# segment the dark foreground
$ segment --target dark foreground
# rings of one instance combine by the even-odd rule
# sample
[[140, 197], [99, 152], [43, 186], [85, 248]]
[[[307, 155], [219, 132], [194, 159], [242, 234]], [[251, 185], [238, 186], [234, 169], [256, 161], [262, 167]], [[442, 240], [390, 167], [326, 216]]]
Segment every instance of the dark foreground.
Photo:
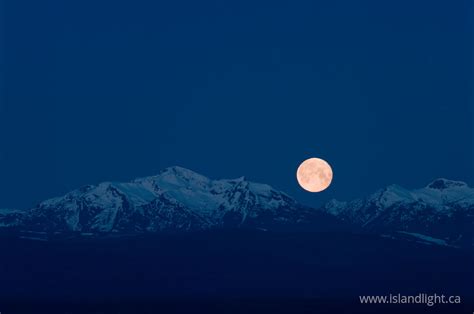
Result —
[[[58, 239], [47, 242], [18, 239], [5, 235], [0, 238], [1, 259], [0, 264], [0, 313], [6, 313], [401, 313], [473, 313], [474, 255], [472, 251], [426, 245], [371, 236], [342, 233], [275, 233], [239, 230], [121, 238], [107, 237], [99, 239]], [[386, 295], [399, 293], [406, 295], [431, 294], [460, 295], [463, 303], [446, 305], [360, 304], [359, 295]]]
[[3, 313], [64, 313], [73, 314], [92, 313], [96, 314], [107, 313], [132, 313], [136, 314], [161, 313], [181, 314], [188, 313], [217, 313], [221, 314], [268, 313], [280, 314], [319, 313], [379, 313], [434, 313], [447, 313], [451, 314], [460, 313], [472, 313], [474, 303], [464, 303], [460, 305], [437, 305], [430, 307], [423, 305], [363, 305], [346, 300], [324, 299], [272, 299], [265, 298], [261, 299], [229, 299], [197, 300], [193, 299], [165, 300], [158, 301], [146, 300], [130, 302], [102, 302], [98, 303], [80, 302], [63, 303], [59, 302], [45, 303], [11, 303], [3, 305]]

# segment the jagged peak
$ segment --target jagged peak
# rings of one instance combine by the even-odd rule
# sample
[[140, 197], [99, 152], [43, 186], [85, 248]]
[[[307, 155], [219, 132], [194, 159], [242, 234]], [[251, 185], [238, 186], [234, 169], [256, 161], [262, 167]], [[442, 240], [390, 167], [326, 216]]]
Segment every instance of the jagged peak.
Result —
[[409, 195], [410, 191], [407, 189], [399, 185], [395, 184], [392, 184], [378, 190], [369, 197], [369, 199], [378, 198], [388, 195], [396, 195], [401, 197], [405, 197]]
[[227, 181], [238, 182], [242, 182], [246, 181], [246, 177], [244, 176], [242, 176], [235, 179], [231, 179]]
[[169, 184], [172, 186], [193, 187], [202, 187], [206, 186], [210, 184], [212, 180], [207, 177], [200, 174], [196, 172], [183, 167], [177, 166], [173, 166], [164, 169], [154, 176], [135, 180], [135, 182], [151, 181], [157, 183], [160, 185], [165, 184]]
[[438, 190], [443, 190], [453, 188], [469, 187], [468, 186], [465, 182], [460, 181], [456, 181], [443, 178], [439, 178], [427, 185], [427, 188]]
[[159, 172], [158, 176], [161, 176], [169, 174], [172, 175], [176, 175], [182, 177], [189, 177], [187, 178], [196, 177], [204, 178], [208, 179], [208, 178], [196, 172], [186, 168], [179, 166], [172, 166], [164, 169]]

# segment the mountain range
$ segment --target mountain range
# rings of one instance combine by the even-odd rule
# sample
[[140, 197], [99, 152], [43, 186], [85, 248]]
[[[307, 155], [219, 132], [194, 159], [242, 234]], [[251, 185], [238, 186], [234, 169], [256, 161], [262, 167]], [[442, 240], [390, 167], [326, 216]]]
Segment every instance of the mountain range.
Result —
[[364, 232], [375, 233], [403, 237], [414, 237], [420, 241], [444, 245], [473, 247], [474, 219], [474, 189], [463, 182], [444, 179], [437, 179], [421, 189], [409, 190], [397, 185], [392, 185], [378, 191], [368, 197], [347, 202], [341, 202], [333, 200], [324, 205], [320, 210], [333, 215]]
[[155, 176], [137, 179], [127, 183], [105, 182], [96, 186], [90, 185], [82, 187], [63, 196], [41, 202], [35, 207], [27, 211], [11, 210], [0, 211], [0, 227], [40, 232], [125, 233], [191, 231], [218, 228], [284, 229], [289, 228], [335, 228], [340, 224], [336, 218], [331, 215], [302, 205], [284, 193], [276, 190], [268, 185], [250, 182], [242, 178], [230, 180], [212, 180], [182, 167], [169, 167]]
[[0, 209], [0, 228], [4, 230], [51, 234], [72, 233], [92, 235], [101, 234], [124, 234], [192, 231], [229, 228], [242, 228], [279, 231], [346, 231], [376, 234], [399, 239], [408, 239], [430, 244], [472, 248], [474, 224], [474, 190], [465, 183], [440, 178], [420, 189], [410, 190], [394, 185], [382, 189], [367, 197], [347, 202], [333, 200], [316, 209], [301, 204], [286, 194], [265, 184], [247, 181], [244, 177], [230, 180], [213, 180], [182, 167], [170, 167], [153, 176], [137, 179], [127, 183], [111, 182], [85, 186], [59, 197], [47, 200], [28, 210]]

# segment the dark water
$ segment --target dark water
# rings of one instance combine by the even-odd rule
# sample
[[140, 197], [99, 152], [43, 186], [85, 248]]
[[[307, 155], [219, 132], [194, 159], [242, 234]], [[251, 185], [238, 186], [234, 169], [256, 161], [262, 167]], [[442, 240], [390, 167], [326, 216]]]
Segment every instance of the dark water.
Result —
[[[426, 245], [371, 236], [346, 233], [275, 233], [248, 231], [216, 231], [198, 233], [120, 238], [106, 237], [99, 239], [58, 239], [47, 242], [22, 240], [4, 236], [0, 239], [1, 260], [0, 265], [0, 312], [5, 313], [321, 313], [397, 313], [401, 312], [430, 313], [472, 313], [474, 309], [471, 305], [474, 294], [474, 255], [472, 251]], [[431, 293], [462, 296], [461, 305], [435, 305], [431, 307], [424, 305], [360, 305], [358, 295], [385, 295], [390, 294], [416, 295], [422, 293]]]

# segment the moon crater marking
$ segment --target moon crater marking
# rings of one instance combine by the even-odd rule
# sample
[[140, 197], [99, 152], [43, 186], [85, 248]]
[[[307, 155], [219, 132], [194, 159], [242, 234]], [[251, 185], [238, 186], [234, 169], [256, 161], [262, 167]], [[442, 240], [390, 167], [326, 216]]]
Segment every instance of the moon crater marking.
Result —
[[332, 181], [333, 177], [333, 172], [331, 166], [324, 160], [317, 158], [311, 158], [302, 162], [297, 171], [297, 178], [298, 182], [302, 188], [310, 192], [320, 192], [328, 188]]

